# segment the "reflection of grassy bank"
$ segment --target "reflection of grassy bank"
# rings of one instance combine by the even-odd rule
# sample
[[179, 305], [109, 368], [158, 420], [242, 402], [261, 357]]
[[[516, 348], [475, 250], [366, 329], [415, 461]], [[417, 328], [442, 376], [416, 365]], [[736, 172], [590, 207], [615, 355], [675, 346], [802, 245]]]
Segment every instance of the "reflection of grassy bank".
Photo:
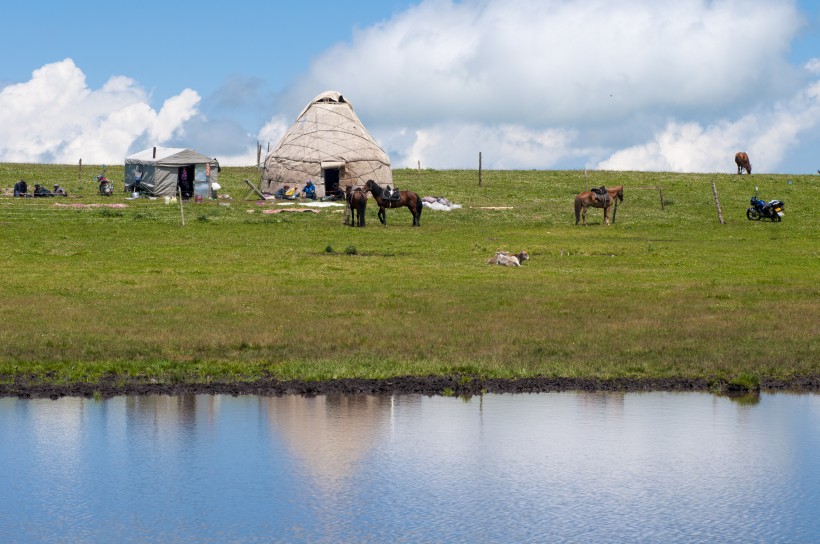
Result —
[[[465, 207], [452, 213], [424, 210], [421, 229], [413, 229], [407, 209], [387, 211], [388, 227], [379, 226], [371, 199], [364, 230], [342, 227], [342, 212], [324, 208], [320, 213], [263, 215], [253, 202], [186, 204], [186, 227], [180, 225], [179, 208], [150, 200], [131, 201], [125, 210], [55, 208], [53, 200], [0, 198], [0, 249], [4, 255], [0, 299], [0, 382], [25, 374], [59, 382], [96, 381], [103, 375], [137, 376], [166, 382], [247, 380], [269, 375], [284, 379], [383, 378], [399, 375], [464, 374], [488, 377], [701, 378], [737, 383], [820, 374], [820, 244], [817, 239], [820, 188], [812, 176], [753, 176], [650, 173], [590, 173], [590, 185], [626, 185], [615, 226], [603, 227], [600, 209], [588, 212], [589, 227], [574, 227], [572, 197], [585, 186], [583, 172], [486, 171], [479, 189], [476, 171], [398, 171], [395, 184], [425, 195], [444, 196]], [[77, 166], [0, 165], [0, 187], [11, 187], [16, 178], [63, 185], [71, 193], [88, 195], [65, 202], [125, 202], [121, 192], [108, 201], [94, 195], [96, 167], [83, 167], [89, 181], [77, 182]], [[747, 221], [743, 215], [756, 184], [764, 197], [786, 201], [786, 218], [779, 224]], [[485, 260], [497, 249], [528, 250], [532, 259], [519, 269], [486, 266]], [[254, 169], [222, 168], [222, 194], [243, 195], [242, 178], [256, 179]], [[715, 179], [727, 225], [718, 225], [711, 187]], [[661, 185], [667, 204], [662, 211], [657, 190], [638, 188]], [[122, 166], [108, 168], [110, 178], [121, 181]]]

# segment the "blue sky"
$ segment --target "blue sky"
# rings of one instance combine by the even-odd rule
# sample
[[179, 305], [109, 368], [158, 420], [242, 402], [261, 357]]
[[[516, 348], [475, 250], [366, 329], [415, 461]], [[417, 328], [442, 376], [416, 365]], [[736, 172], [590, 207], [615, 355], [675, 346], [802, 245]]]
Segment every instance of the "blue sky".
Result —
[[311, 98], [328, 89], [342, 92], [397, 167], [476, 168], [479, 150], [486, 168], [585, 169], [732, 172], [734, 151], [747, 150], [756, 172], [815, 173], [820, 166], [820, 12], [817, 0], [617, 0], [461, 0], [290, 3], [183, 1], [91, 1], [75, 7], [63, 2], [34, 0], [4, 6], [5, 29], [0, 35], [0, 160], [10, 162], [119, 163], [128, 154], [153, 145], [192, 147], [227, 164], [255, 164], [256, 141], [273, 146]]

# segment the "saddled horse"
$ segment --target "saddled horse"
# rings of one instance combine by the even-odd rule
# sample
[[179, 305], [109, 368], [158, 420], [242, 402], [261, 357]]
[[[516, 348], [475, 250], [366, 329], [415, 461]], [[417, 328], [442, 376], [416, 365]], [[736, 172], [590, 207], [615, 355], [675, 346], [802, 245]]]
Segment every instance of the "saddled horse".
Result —
[[386, 224], [385, 208], [390, 208], [407, 207], [411, 212], [413, 216], [413, 226], [420, 226], [420, 218], [423, 208], [422, 201], [418, 194], [412, 191], [406, 190], [397, 191], [399, 194], [397, 198], [389, 196], [386, 193], [374, 180], [368, 180], [365, 185], [366, 190], [370, 191], [379, 207], [378, 218], [382, 224]]
[[576, 226], [581, 220], [586, 227], [586, 213], [588, 207], [603, 208], [604, 212], [604, 224], [610, 224], [609, 217], [609, 210], [614, 202], [617, 208], [616, 199], [623, 201], [623, 185], [610, 188], [606, 190], [607, 194], [604, 198], [592, 191], [585, 191], [576, 196], [575, 201], [575, 208]]
[[367, 193], [357, 186], [354, 190], [351, 186], [347, 186], [345, 193], [348, 209], [349, 207], [349, 225], [363, 227], [365, 226], [365, 214], [367, 199]]
[[741, 174], [744, 169], [746, 170], [747, 174], [751, 174], [752, 169], [751, 165], [750, 160], [747, 153], [741, 151], [735, 154], [735, 162], [737, 166], [737, 173]]

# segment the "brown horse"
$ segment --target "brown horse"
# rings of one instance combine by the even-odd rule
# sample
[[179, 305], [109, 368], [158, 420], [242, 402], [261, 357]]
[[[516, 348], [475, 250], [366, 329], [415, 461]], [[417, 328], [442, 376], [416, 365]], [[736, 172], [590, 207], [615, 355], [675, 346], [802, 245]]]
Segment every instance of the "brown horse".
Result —
[[582, 220], [585, 227], [587, 207], [604, 208], [604, 223], [609, 225], [609, 209], [614, 202], [617, 209], [617, 200], [623, 201], [623, 185], [607, 189], [608, 196], [603, 200], [595, 193], [591, 191], [585, 191], [576, 196], [575, 201], [575, 207], [576, 225]]
[[349, 210], [349, 225], [363, 227], [365, 226], [365, 212], [367, 200], [367, 193], [357, 186], [354, 190], [351, 186], [347, 186], [345, 194], [347, 203]]
[[752, 169], [748, 155], [744, 152], [738, 152], [735, 156], [735, 162], [738, 168], [737, 173], [741, 175], [744, 168], [748, 174], [752, 174]]
[[399, 198], [395, 199], [388, 197], [383, 189], [373, 180], [368, 180], [365, 185], [366, 190], [370, 191], [379, 207], [378, 218], [383, 225], [386, 225], [386, 219], [385, 208], [407, 207], [411, 212], [413, 216], [413, 226], [420, 226], [420, 218], [422, 211], [422, 201], [418, 194], [412, 191], [404, 190], [399, 191]]

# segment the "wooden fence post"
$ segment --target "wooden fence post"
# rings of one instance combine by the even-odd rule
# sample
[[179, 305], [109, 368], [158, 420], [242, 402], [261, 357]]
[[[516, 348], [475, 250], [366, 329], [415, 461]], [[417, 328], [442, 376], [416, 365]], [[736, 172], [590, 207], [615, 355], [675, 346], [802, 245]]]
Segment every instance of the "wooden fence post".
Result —
[[662, 210], [665, 210], [664, 199], [663, 200], [662, 188], [659, 186], [658, 188], [659, 192], [661, 207]]
[[181, 191], [181, 187], [177, 186], [178, 193], [178, 197], [180, 206], [181, 218], [182, 226], [185, 226], [184, 212], [182, 195]]
[[716, 205], [720, 224], [725, 224], [723, 217], [721, 208], [716, 187], [714, 180], [712, 182], [712, 186], [714, 198]]
[[81, 180], [82, 178], [82, 160], [80, 157], [79, 161], [78, 176], [78, 180]]
[[482, 185], [482, 154], [483, 153], [479, 152], [479, 160], [478, 177], [479, 187], [483, 186]]

